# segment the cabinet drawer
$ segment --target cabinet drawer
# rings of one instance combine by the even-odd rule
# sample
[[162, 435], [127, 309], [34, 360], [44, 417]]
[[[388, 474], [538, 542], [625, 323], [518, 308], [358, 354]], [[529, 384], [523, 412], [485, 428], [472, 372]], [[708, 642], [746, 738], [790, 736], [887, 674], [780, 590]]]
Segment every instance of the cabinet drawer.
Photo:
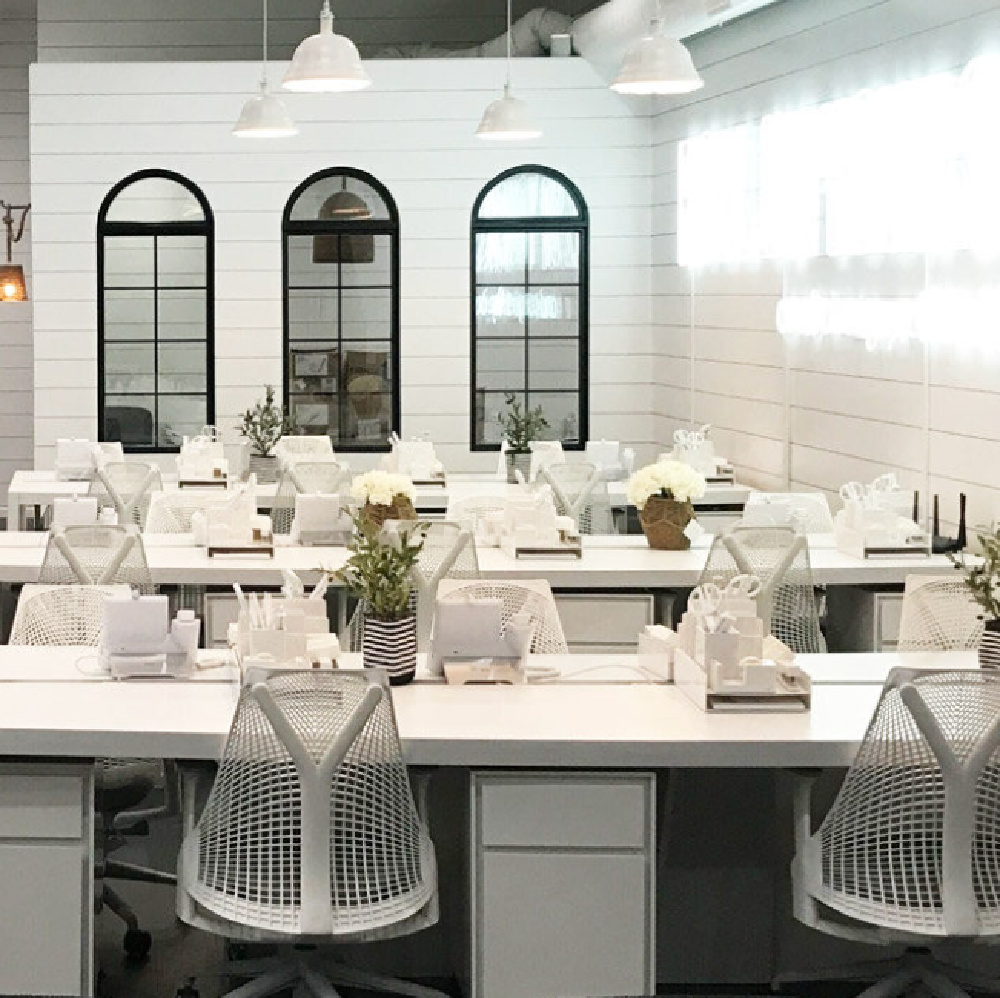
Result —
[[645, 846], [649, 824], [647, 783], [626, 777], [619, 780], [606, 778], [563, 780], [556, 778], [478, 776], [480, 841], [483, 846], [571, 847], [619, 849], [640, 849]]
[[230, 623], [237, 621], [239, 613], [239, 604], [234, 595], [222, 593], [207, 593], [204, 598], [205, 627], [205, 647], [225, 647], [228, 642], [228, 627]]
[[83, 782], [82, 777], [67, 775], [48, 775], [43, 778], [0, 773], [0, 838], [78, 839], [82, 836]]
[[654, 622], [654, 608], [653, 597], [649, 595], [623, 595], [557, 594], [555, 599], [567, 641], [570, 645], [601, 646], [606, 645], [635, 647], [639, 633], [643, 627]]
[[889, 644], [895, 645], [898, 641], [901, 621], [903, 594], [889, 593], [880, 593], [875, 596], [877, 610], [879, 650], [885, 650], [885, 646]]

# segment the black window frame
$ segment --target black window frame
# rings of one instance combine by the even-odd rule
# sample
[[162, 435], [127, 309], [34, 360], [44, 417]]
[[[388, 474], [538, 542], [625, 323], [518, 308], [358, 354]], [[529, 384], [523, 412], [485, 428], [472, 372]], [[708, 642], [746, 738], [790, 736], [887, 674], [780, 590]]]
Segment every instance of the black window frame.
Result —
[[[496, 232], [573, 232], [579, 234], [578, 297], [579, 316], [578, 331], [578, 439], [576, 443], [562, 444], [566, 451], [584, 451], [589, 434], [589, 296], [590, 284], [589, 261], [589, 212], [585, 199], [577, 186], [559, 170], [539, 164], [524, 164], [504, 170], [483, 187], [473, 204], [470, 223], [470, 396], [469, 431], [470, 449], [474, 452], [499, 451], [500, 444], [476, 442], [477, 353], [477, 234]], [[480, 212], [484, 199], [500, 184], [517, 174], [541, 174], [559, 183], [571, 198], [577, 208], [578, 218], [543, 216], [481, 218]], [[527, 405], [531, 406], [531, 395], [527, 379], [529, 370], [526, 361], [524, 395]], [[524, 336], [526, 351], [530, 339]]]
[[[215, 231], [214, 216], [209, 201], [198, 185], [185, 176], [169, 169], [151, 168], [132, 173], [114, 185], [103, 199], [98, 212], [96, 230], [97, 252], [97, 401], [98, 439], [105, 439], [105, 276], [105, 238], [119, 236], [153, 236], [161, 236], [180, 235], [205, 236], [205, 328], [206, 374], [205, 397], [206, 425], [214, 425], [216, 416], [215, 353]], [[151, 178], [167, 179], [180, 185], [196, 199], [203, 212], [201, 220], [156, 222], [124, 222], [108, 221], [107, 215], [114, 202], [123, 191], [137, 182]], [[142, 394], [154, 397], [154, 433], [159, 436], [158, 404], [160, 396], [158, 376], [159, 333], [158, 322], [158, 275], [154, 272], [153, 279], [154, 305], [154, 384], [152, 392]], [[179, 453], [181, 446], [161, 446], [157, 441], [149, 446], [123, 443], [123, 451], [127, 453]]]
[[[289, 195], [282, 216], [282, 340], [283, 406], [289, 412], [290, 393], [289, 235], [317, 236], [322, 234], [390, 236], [390, 323], [389, 348], [391, 432], [401, 434], [400, 242], [399, 212], [394, 198], [386, 186], [370, 173], [353, 167], [335, 166], [315, 172], [302, 181]], [[315, 184], [329, 177], [354, 179], [372, 188], [383, 201], [389, 218], [347, 221], [327, 219], [291, 219], [291, 213], [302, 194]], [[390, 452], [391, 446], [387, 438], [383, 443], [343, 441], [338, 437], [334, 444], [337, 452], [352, 453]], [[338, 322], [337, 343], [342, 343], [342, 326]], [[344, 351], [339, 348], [338, 353], [343, 364]], [[338, 302], [343, 288], [330, 288], [338, 292]]]

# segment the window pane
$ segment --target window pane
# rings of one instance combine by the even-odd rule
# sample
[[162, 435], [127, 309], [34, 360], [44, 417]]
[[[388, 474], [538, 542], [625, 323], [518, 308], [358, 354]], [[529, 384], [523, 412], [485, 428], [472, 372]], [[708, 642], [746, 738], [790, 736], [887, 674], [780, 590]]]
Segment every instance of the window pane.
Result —
[[155, 389], [154, 364], [154, 348], [152, 342], [144, 344], [118, 343], [106, 350], [104, 378], [106, 393], [117, 394], [135, 393], [139, 394], [150, 393]]
[[476, 301], [476, 314], [477, 334], [479, 338], [513, 337], [522, 338], [525, 334], [525, 294], [522, 288], [494, 287], [482, 287], [477, 290]]
[[181, 343], [159, 345], [158, 356], [159, 367], [158, 378], [158, 391], [168, 393], [205, 393], [207, 385], [205, 352], [202, 344], [192, 345]]
[[479, 218], [555, 217], [578, 218], [579, 213], [572, 197], [562, 183], [544, 174], [531, 172], [519, 172], [500, 182], [484, 198], [479, 211]]
[[154, 402], [152, 396], [120, 396], [108, 393], [105, 399], [103, 440], [121, 442], [125, 445], [143, 446], [148, 447], [154, 445]]
[[200, 236], [157, 236], [157, 276], [159, 286], [173, 286], [202, 287], [206, 286], [207, 246], [206, 237]]
[[[389, 382], [391, 378], [389, 343], [382, 345], [372, 344], [366, 349], [345, 348], [344, 355], [343, 381], [349, 394], [353, 391], [378, 391], [389, 390]], [[352, 383], [360, 376], [366, 379], [352, 390]], [[382, 381], [381, 385], [376, 386], [374, 381]]]
[[160, 395], [159, 410], [160, 421], [158, 447], [179, 447], [185, 435], [193, 436], [198, 434], [207, 421], [206, 401], [204, 397]]
[[141, 287], [148, 288], [154, 286], [154, 239], [150, 236], [110, 236], [104, 238], [104, 288], [129, 287]]
[[[474, 403], [475, 407], [476, 437], [477, 442], [485, 444], [499, 444], [503, 438], [503, 431], [499, 419], [500, 415], [507, 411], [505, 395], [503, 391], [488, 391], [476, 390]], [[518, 392], [517, 396], [523, 408], [524, 400], [523, 393]]]
[[[165, 290], [158, 293], [158, 327], [160, 340], [183, 339], [203, 342], [206, 338], [206, 295], [205, 291], [183, 290]], [[198, 349], [204, 356], [204, 343], [200, 342], [196, 346], [192, 343], [192, 349]]]
[[105, 217], [109, 222], [201, 222], [206, 218], [197, 198], [183, 185], [167, 177], [149, 177], [134, 182], [123, 189], [115, 198], [109, 207]]
[[530, 406], [541, 405], [549, 424], [545, 438], [560, 439], [565, 443], [579, 443], [579, 396], [576, 392], [568, 393], [541, 393], [532, 391], [530, 395]]
[[476, 279], [478, 283], [503, 284], [517, 284], [521, 285], [525, 283], [528, 259], [527, 234], [520, 232], [477, 233], [475, 237], [476, 241]]
[[154, 293], [150, 291], [106, 291], [104, 295], [104, 333], [106, 341], [127, 340], [152, 340], [154, 335]]
[[338, 391], [339, 379], [339, 352], [334, 344], [317, 344], [317, 348], [304, 349], [293, 346], [290, 359], [290, 392], [295, 393], [315, 393], [334, 394]]
[[481, 341], [477, 352], [476, 385], [477, 390], [508, 391], [523, 391], [525, 387], [525, 350], [523, 341], [501, 340], [497, 341]]
[[389, 289], [379, 290], [346, 290], [342, 292], [341, 308], [342, 312], [341, 336], [345, 339], [389, 339], [391, 328], [391, 293]]
[[320, 434], [330, 434], [336, 438], [337, 418], [337, 399], [336, 395], [310, 394], [297, 394], [290, 394], [290, 410], [295, 422], [297, 430], [301, 432]]
[[528, 319], [528, 333], [530, 337], [579, 337], [579, 293], [577, 288], [559, 287], [550, 288], [542, 287], [534, 287], [526, 294], [525, 309]]
[[289, 288], [337, 287], [340, 281], [339, 257], [335, 249], [329, 253], [330, 247], [337, 247], [336, 236], [293, 235], [288, 237], [287, 246], [288, 272]]
[[361, 384], [361, 380], [370, 376], [362, 376], [348, 382], [347, 406], [341, 431], [341, 441], [379, 445], [385, 441], [391, 431], [391, 393], [387, 383], [383, 392], [363, 390], [367, 387], [374, 387], [374, 382]]
[[289, 290], [288, 297], [289, 341], [335, 340], [338, 334], [338, 297], [322, 292], [300, 291]]
[[531, 283], [553, 284], [558, 283], [579, 283], [579, 255], [580, 235], [575, 232], [548, 232], [531, 234], [528, 247], [529, 265], [529, 279]]
[[293, 206], [289, 217], [293, 220], [308, 220], [321, 219], [349, 223], [353, 221], [389, 220], [389, 211], [381, 196], [368, 184], [362, 180], [337, 173], [317, 180], [300, 193]]
[[578, 340], [560, 341], [532, 340], [529, 344], [528, 351], [529, 387], [533, 394], [539, 391], [577, 391], [579, 383]]

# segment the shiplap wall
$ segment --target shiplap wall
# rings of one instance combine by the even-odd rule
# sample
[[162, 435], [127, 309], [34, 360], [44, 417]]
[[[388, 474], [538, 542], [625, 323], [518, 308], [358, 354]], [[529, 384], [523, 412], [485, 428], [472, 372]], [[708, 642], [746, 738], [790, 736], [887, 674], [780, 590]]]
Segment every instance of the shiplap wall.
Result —
[[469, 309], [469, 214], [477, 193], [499, 170], [534, 161], [561, 170], [579, 186], [591, 210], [591, 435], [636, 443], [644, 460], [653, 452], [650, 317], [650, 156], [648, 108], [615, 96], [582, 59], [519, 59], [513, 72], [519, 94], [528, 99], [546, 134], [541, 141], [506, 148], [479, 142], [472, 135], [484, 107], [496, 94], [504, 68], [499, 60], [372, 61], [372, 90], [352, 95], [289, 95], [288, 104], [302, 131], [294, 140], [249, 144], [228, 134], [242, 101], [253, 89], [259, 68], [251, 63], [190, 63], [182, 74], [160, 64], [37, 64], [30, 79], [35, 283], [35, 465], [50, 466], [56, 437], [96, 430], [96, 339], [95, 216], [102, 198], [114, 183], [137, 169], [158, 166], [176, 170], [200, 185], [216, 216], [216, 298], [217, 412], [221, 424], [233, 424], [269, 383], [281, 385], [281, 214], [288, 195], [309, 173], [341, 164], [367, 170], [384, 182], [397, 201], [401, 216], [403, 433], [430, 433], [448, 466], [460, 470], [493, 468], [496, 457], [471, 454], [468, 447]]
[[[127, 0], [38, 0], [38, 34], [39, 60], [64, 62], [132, 60], [152, 61], [245, 60], [259, 59], [261, 40], [261, 0]], [[335, 30], [350, 37], [365, 55], [377, 54], [379, 47], [429, 44], [447, 49], [477, 45], [501, 34], [505, 28], [505, 4], [500, 0], [405, 0], [337, 0], [332, 6], [335, 16]], [[317, 31], [321, 0], [276, 0], [270, 4], [269, 19], [271, 56], [287, 60], [300, 40]], [[561, 0], [552, 7], [574, 17], [598, 5], [601, 0]], [[539, 5], [535, 0], [514, 0], [514, 19]]]
[[[788, 344], [776, 332], [775, 307], [782, 294], [843, 287], [838, 262], [817, 260], [802, 268], [783, 264], [682, 270], [676, 264], [677, 142], [688, 136], [760, 119], [764, 114], [807, 106], [898, 81], [961, 68], [975, 55], [1000, 50], [1000, 5], [986, 0], [790, 0], [689, 42], [708, 85], [688, 98], [660, 102], [654, 120], [654, 331], [663, 353], [656, 393], [662, 412], [683, 414], [684, 353], [693, 347], [691, 417], [714, 425], [718, 448], [734, 459], [741, 479], [762, 487], [820, 488], [833, 491], [847, 478], [869, 479], [887, 469], [895, 469], [906, 486], [943, 493], [947, 513], [954, 516], [958, 489], [969, 491], [971, 522], [989, 521], [1000, 509], [1000, 353], [986, 357], [961, 353], [961, 329], [955, 329], [955, 345], [925, 353], [919, 344], [889, 353], [870, 353], [861, 342], [840, 339]], [[932, 284], [941, 272], [959, 284], [970, 267], [960, 258], [884, 258], [855, 262], [868, 273], [867, 294], [910, 294]], [[673, 420], [658, 418], [658, 433], [667, 433]], [[689, 313], [683, 299], [690, 279]]]
[[[0, 33], [0, 199], [8, 203], [27, 204], [30, 199], [28, 140], [28, 66], [36, 57], [35, 0], [3, 0], [3, 29]], [[0, 306], [0, 456], [0, 495], [5, 495], [10, 477], [17, 468], [30, 466], [32, 458], [32, 303], [8, 303]], [[30, 247], [32, 219], [29, 214], [25, 235], [13, 249], [13, 261], [24, 266], [30, 298], [33, 288]], [[3, 231], [0, 227], [0, 255], [4, 254]]]

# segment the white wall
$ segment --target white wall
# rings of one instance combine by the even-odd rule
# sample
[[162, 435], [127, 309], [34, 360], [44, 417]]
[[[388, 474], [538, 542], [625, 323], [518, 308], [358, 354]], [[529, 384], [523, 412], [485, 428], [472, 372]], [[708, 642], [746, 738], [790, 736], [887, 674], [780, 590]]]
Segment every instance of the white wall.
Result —
[[[4, 0], [3, 29], [0, 33], [0, 199], [8, 203], [28, 204], [30, 197], [28, 142], [28, 64], [36, 58], [35, 0]], [[0, 495], [5, 495], [10, 476], [17, 468], [30, 466], [32, 458], [32, 303], [6, 303], [0, 307], [0, 451]], [[24, 266], [30, 299], [33, 285], [30, 254], [32, 219], [30, 214], [23, 238], [14, 248], [12, 261]], [[5, 261], [4, 233], [0, 226], [0, 260]]]
[[496, 173], [515, 164], [537, 162], [561, 170], [580, 187], [591, 213], [591, 435], [636, 443], [643, 459], [653, 452], [649, 279], [650, 239], [650, 158], [648, 109], [614, 95], [582, 59], [519, 60], [514, 69], [517, 91], [530, 102], [546, 134], [541, 141], [505, 148], [479, 142], [472, 135], [485, 105], [496, 96], [504, 69], [498, 60], [370, 62], [373, 88], [357, 95], [289, 95], [288, 104], [302, 131], [295, 139], [253, 145], [228, 134], [242, 101], [254, 87], [259, 67], [251, 63], [190, 63], [182, 73], [161, 64], [38, 64], [31, 76], [32, 189], [34, 208], [36, 465], [47, 466], [58, 435], [96, 431], [96, 332], [95, 217], [102, 198], [115, 182], [137, 169], [162, 166], [183, 173], [203, 189], [216, 216], [216, 299], [217, 413], [220, 424], [231, 424], [261, 393], [264, 383], [281, 384], [281, 212], [291, 189], [315, 170], [340, 165], [359, 167], [377, 176], [395, 196], [401, 217], [403, 433], [428, 433], [441, 445], [444, 462], [455, 469], [492, 467], [495, 458], [468, 452], [469, 358], [469, 214], [477, 192]]
[[[840, 338], [789, 344], [776, 331], [775, 307], [782, 294], [837, 287], [844, 269], [838, 262], [813, 261], [806, 269], [781, 263], [676, 269], [677, 147], [682, 138], [761, 119], [765, 114], [799, 108], [936, 72], [955, 72], [978, 54], [1000, 48], [1000, 12], [995, 0], [829, 0], [823, 3], [789, 0], [730, 26], [692, 40], [691, 47], [708, 85], [691, 97], [658, 104], [653, 140], [655, 160], [654, 261], [655, 332], [662, 355], [682, 358], [693, 345], [692, 390], [687, 394], [683, 361], [663, 358], [656, 390], [665, 413], [683, 415], [685, 393], [695, 422], [713, 422], [719, 448], [734, 460], [742, 479], [760, 486], [833, 489], [848, 478], [868, 479], [893, 467], [908, 487], [943, 493], [946, 514], [955, 515], [959, 488], [970, 492], [970, 522], [984, 522], [1000, 512], [1000, 353], [959, 356], [963, 329], [954, 328], [955, 343], [925, 354], [919, 342], [892, 352], [868, 352], [862, 342]], [[960, 256], [920, 255], [918, 259], [889, 256], [852, 261], [864, 271], [867, 295], [913, 294], [941, 277], [956, 285], [973, 277], [974, 265]], [[661, 418], [656, 424], [662, 440], [673, 421]], [[690, 280], [690, 301], [684, 303], [685, 280]]]

